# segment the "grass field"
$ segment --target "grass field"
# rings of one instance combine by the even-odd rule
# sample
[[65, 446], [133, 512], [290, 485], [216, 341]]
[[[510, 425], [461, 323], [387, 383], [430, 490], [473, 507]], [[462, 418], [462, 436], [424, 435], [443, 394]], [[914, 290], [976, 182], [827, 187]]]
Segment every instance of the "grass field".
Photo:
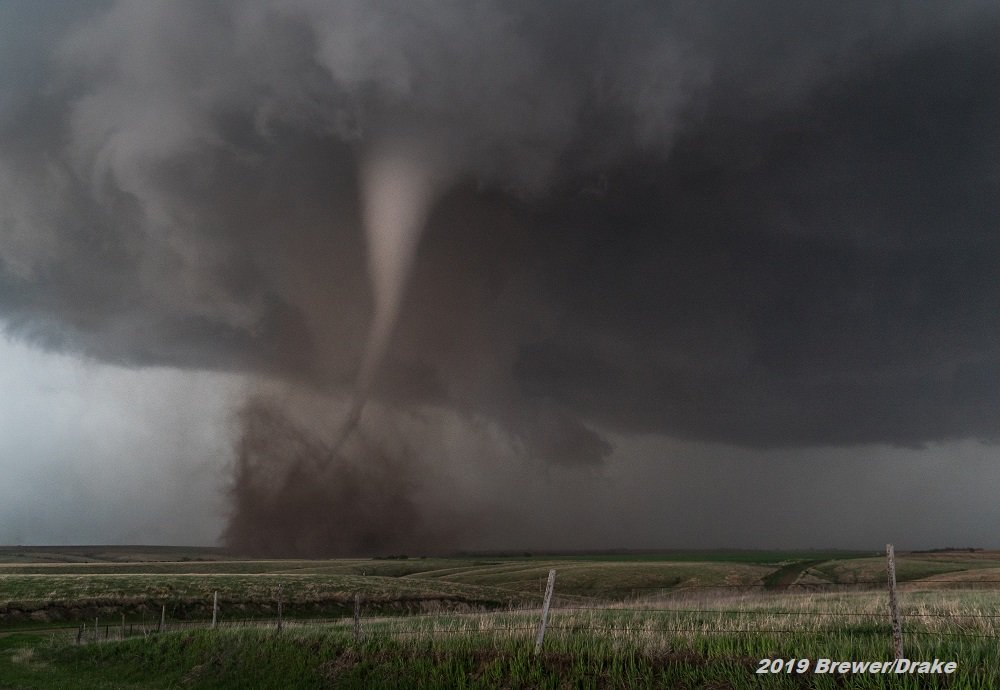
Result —
[[[960, 669], [952, 676], [755, 675], [761, 658], [892, 659], [885, 588], [867, 583], [884, 582], [884, 560], [869, 554], [716, 552], [650, 554], [497, 556], [313, 561], [271, 561], [228, 558], [214, 551], [124, 550], [82, 547], [60, 557], [55, 548], [12, 557], [0, 548], [0, 688], [281, 687], [684, 687], [689, 688], [832, 687], [1000, 687], [996, 661], [1000, 630], [1000, 554], [994, 552], [902, 553], [897, 562], [907, 657], [958, 661]], [[541, 591], [549, 568], [557, 569], [556, 597], [542, 654], [532, 655]], [[220, 591], [222, 627], [206, 630], [212, 592]], [[351, 615], [355, 594], [362, 598], [362, 637], [355, 639]], [[280, 634], [273, 619], [280, 584], [286, 622]], [[152, 634], [162, 605], [168, 609], [168, 633]], [[125, 614], [135, 637], [119, 641], [121, 615]], [[78, 620], [90, 621], [82, 644], [76, 644]], [[93, 617], [104, 618], [108, 627], [93, 629]], [[335, 618], [321, 623], [307, 620], [319, 616]]]

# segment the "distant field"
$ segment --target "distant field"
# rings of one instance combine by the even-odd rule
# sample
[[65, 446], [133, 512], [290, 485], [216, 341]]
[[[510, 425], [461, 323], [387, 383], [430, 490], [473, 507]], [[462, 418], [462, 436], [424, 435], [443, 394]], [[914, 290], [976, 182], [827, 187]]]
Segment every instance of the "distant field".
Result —
[[[35, 688], [62, 687], [457, 687], [843, 687], [844, 677], [755, 676], [759, 658], [835, 656], [846, 659], [891, 659], [883, 557], [865, 552], [690, 552], [603, 554], [467, 555], [457, 557], [313, 560], [236, 559], [217, 550], [144, 547], [0, 548], [0, 687]], [[907, 653], [910, 657], [954, 659], [963, 671], [941, 687], [1000, 687], [995, 651], [1000, 638], [1000, 552], [899, 553], [897, 565]], [[544, 579], [552, 568], [557, 570], [556, 591], [543, 653], [531, 655]], [[865, 687], [935, 687], [926, 677], [872, 679]], [[205, 630], [216, 590], [220, 597], [220, 630]], [[363, 636], [353, 637], [352, 614], [355, 595], [361, 603]], [[276, 633], [276, 602], [279, 586], [287, 628]], [[168, 633], [155, 634], [161, 607], [167, 607]], [[79, 621], [87, 621], [83, 645], [75, 644]], [[135, 637], [119, 641], [114, 639], [126, 630]]]
[[39, 563], [52, 562], [57, 563], [120, 562], [139, 561], [144, 562], [206, 560], [231, 560], [232, 556], [226, 554], [222, 549], [210, 547], [140, 546], [116, 545], [97, 545], [95, 546], [0, 546], [0, 563]]
[[338, 612], [358, 594], [375, 603], [405, 600], [411, 603], [449, 601], [490, 608], [514, 604], [540, 596], [550, 567], [559, 570], [559, 596], [622, 599], [657, 591], [710, 586], [753, 586], [762, 584], [773, 571], [803, 559], [856, 557], [854, 553], [718, 551], [606, 554], [519, 555], [483, 555], [454, 557], [312, 560], [265, 560], [229, 557], [220, 550], [167, 547], [93, 547], [0, 547], [0, 624], [20, 620], [51, 621], [123, 612], [130, 616], [143, 615], [164, 604], [176, 618], [204, 617], [207, 600], [218, 590], [225, 614], [240, 616], [271, 611], [279, 584], [283, 587], [284, 604], [291, 614], [321, 611]]
[[[230, 557], [218, 549], [165, 547], [93, 547], [0, 547], [0, 625], [49, 622], [125, 614], [131, 619], [144, 618], [165, 605], [171, 618], [188, 619], [208, 616], [211, 596], [218, 591], [222, 616], [239, 617], [268, 614], [275, 606], [279, 585], [288, 615], [341, 615], [357, 594], [372, 605], [409, 610], [456, 604], [486, 609], [523, 604], [540, 598], [549, 568], [558, 569], [557, 596], [564, 599], [623, 601], [661, 594], [717, 588], [779, 588], [885, 582], [885, 557], [851, 552], [781, 552], [713, 551], [607, 554], [520, 555], [314, 560], [266, 560]], [[897, 564], [897, 580], [941, 587], [953, 580], [975, 583], [1000, 578], [1000, 552], [947, 552], [900, 554]]]

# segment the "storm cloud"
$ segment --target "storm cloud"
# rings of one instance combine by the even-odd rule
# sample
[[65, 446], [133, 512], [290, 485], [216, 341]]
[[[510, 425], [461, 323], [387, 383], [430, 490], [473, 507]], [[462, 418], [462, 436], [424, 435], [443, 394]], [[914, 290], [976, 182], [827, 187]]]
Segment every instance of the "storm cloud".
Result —
[[[490, 421], [510, 434], [515, 448], [545, 464], [598, 467], [612, 454], [614, 437], [644, 434], [757, 449], [882, 444], [910, 447], [966, 439], [995, 443], [1000, 397], [1000, 9], [992, 2], [571, 3], [282, 1], [30, 3], [7, 0], [0, 5], [4, 39], [0, 75], [0, 316], [9, 335], [41, 347], [125, 365], [217, 370], [282, 381], [341, 401], [352, 394], [359, 374], [382, 411], [431, 407]], [[409, 169], [431, 176], [392, 299], [378, 296], [379, 251], [366, 234], [365, 170], [384, 151], [407, 151]], [[372, 329], [386, 332], [383, 348], [365, 365]], [[374, 315], [381, 301], [391, 313], [381, 326]]]

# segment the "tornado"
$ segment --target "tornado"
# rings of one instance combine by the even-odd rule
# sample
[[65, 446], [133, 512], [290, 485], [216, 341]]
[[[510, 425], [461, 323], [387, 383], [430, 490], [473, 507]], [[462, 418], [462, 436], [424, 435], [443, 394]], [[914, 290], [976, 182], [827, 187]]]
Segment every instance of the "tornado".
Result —
[[378, 368], [388, 348], [401, 305], [418, 246], [431, 206], [445, 183], [445, 167], [440, 156], [428, 148], [412, 142], [380, 145], [369, 152], [362, 164], [360, 179], [363, 223], [367, 247], [368, 268], [373, 296], [373, 315], [355, 383], [351, 406], [334, 445], [335, 452], [345, 442], [357, 425], [372, 388]]

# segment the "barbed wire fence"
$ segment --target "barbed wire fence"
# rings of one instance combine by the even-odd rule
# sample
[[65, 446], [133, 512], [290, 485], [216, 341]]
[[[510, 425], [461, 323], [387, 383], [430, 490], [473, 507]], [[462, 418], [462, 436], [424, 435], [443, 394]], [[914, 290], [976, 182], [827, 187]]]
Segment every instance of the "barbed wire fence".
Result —
[[[385, 613], [386, 597], [368, 599], [357, 593], [353, 599], [353, 616], [283, 617], [280, 603], [291, 604], [279, 591], [274, 592], [279, 614], [275, 617], [227, 616], [216, 591], [212, 597], [212, 623], [202, 620], [168, 620], [166, 604], [161, 606], [159, 620], [151, 619], [140, 624], [125, 621], [84, 623], [74, 629], [77, 644], [150, 636], [169, 631], [201, 629], [274, 629], [276, 633], [323, 626], [348, 631], [358, 643], [370, 636], [400, 637], [476, 634], [481, 635], [534, 635], [535, 651], [542, 648], [546, 636], [554, 634], [715, 636], [720, 635], [842, 635], [843, 624], [866, 625], [869, 633], [891, 637], [897, 659], [905, 652], [903, 640], [909, 636], [1000, 640], [1000, 579], [935, 579], [896, 583], [891, 545], [887, 545], [887, 577], [836, 583], [799, 581], [778, 588], [765, 582], [636, 586], [630, 590], [632, 596], [612, 601], [605, 597], [558, 593], [555, 570], [550, 571], [546, 589], [541, 597], [511, 589], [513, 603], [506, 607], [481, 610], [438, 610], [395, 615]], [[979, 589], [994, 595], [990, 610], [934, 610], [934, 602], [923, 602], [917, 595], [948, 593], [952, 585], [962, 590]]]

